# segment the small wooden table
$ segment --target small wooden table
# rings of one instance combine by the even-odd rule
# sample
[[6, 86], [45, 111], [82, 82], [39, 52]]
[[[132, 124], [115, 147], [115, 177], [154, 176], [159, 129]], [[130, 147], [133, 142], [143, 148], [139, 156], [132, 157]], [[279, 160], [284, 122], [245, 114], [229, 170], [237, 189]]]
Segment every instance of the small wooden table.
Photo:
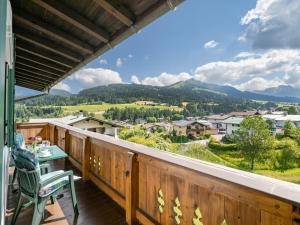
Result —
[[50, 156], [46, 157], [38, 157], [39, 162], [42, 163], [53, 160], [58, 159], [65, 158], [69, 157], [68, 156], [60, 147], [56, 145], [52, 145], [52, 146], [45, 147], [41, 147], [40, 149], [45, 150], [45, 149], [50, 150], [51, 154]]

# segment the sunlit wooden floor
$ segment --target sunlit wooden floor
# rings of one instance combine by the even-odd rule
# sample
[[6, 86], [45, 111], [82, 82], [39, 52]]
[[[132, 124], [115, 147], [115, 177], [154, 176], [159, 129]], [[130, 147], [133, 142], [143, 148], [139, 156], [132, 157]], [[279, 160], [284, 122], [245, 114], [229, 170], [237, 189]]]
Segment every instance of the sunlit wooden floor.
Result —
[[[71, 198], [68, 189], [63, 192], [64, 196], [53, 205], [49, 203], [46, 208], [44, 221], [42, 221], [42, 224], [47, 225], [97, 225], [119, 225], [126, 224], [125, 219], [125, 211], [114, 202], [104, 193], [90, 181], [84, 182], [80, 179], [75, 181], [76, 193], [78, 201], [79, 215], [76, 217], [74, 216], [71, 202]], [[11, 187], [9, 191], [6, 224], [10, 224], [11, 219], [16, 202], [17, 194], [12, 193]], [[22, 210], [19, 216], [16, 225], [30, 225], [32, 217], [33, 211], [32, 207], [27, 209]], [[66, 163], [62, 160], [56, 160], [51, 166], [55, 169], [64, 169], [64, 163], [67, 170], [72, 169], [78, 177], [80, 175], [76, 169], [66, 161]]]

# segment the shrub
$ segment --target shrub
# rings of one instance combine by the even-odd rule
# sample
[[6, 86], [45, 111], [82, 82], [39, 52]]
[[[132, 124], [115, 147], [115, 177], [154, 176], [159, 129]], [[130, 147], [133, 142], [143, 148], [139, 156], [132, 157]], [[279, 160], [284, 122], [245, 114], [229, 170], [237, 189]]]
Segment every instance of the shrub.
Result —
[[128, 140], [128, 141], [133, 142], [135, 143], [144, 145], [150, 147], [157, 148], [158, 146], [158, 144], [154, 141], [156, 140], [147, 139], [143, 137], [135, 136], [131, 137]]
[[182, 136], [171, 135], [170, 138], [171, 142], [176, 143], [186, 143], [190, 140], [189, 139], [187, 136], [181, 135]]
[[214, 151], [233, 151], [237, 150], [236, 145], [237, 144], [223, 144], [216, 142], [212, 142], [210, 141], [208, 145], [208, 147], [212, 149]]
[[273, 151], [272, 158], [273, 164], [275, 168], [282, 169], [288, 169], [297, 167], [300, 163], [300, 149], [296, 141], [289, 138], [285, 138], [280, 141], [277, 141], [276, 145], [276, 149], [277, 150]]
[[142, 128], [135, 127], [135, 128], [130, 129], [126, 128], [120, 129], [119, 133], [118, 135], [120, 139], [128, 140], [130, 138], [135, 136], [142, 137], [146, 136], [147, 134], [146, 130]]
[[235, 138], [233, 134], [231, 135], [227, 135], [223, 136], [222, 140], [221, 141], [226, 144], [233, 144], [235, 142]]
[[147, 117], [146, 119], [148, 123], [153, 123], [157, 122], [157, 119], [154, 117]]

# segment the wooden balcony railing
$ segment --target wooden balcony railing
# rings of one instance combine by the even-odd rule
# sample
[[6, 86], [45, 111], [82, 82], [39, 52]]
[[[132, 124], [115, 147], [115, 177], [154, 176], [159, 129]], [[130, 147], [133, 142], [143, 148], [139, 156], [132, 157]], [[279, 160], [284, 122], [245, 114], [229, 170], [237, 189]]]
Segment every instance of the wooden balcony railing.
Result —
[[121, 206], [126, 210], [126, 219], [129, 225], [138, 220], [142, 224], [156, 224], [215, 225], [292, 225], [300, 224], [300, 189], [297, 185], [217, 165], [172, 154], [114, 138], [65, 125], [58, 123], [45, 123], [43, 124], [18, 124], [17, 129], [23, 133], [26, 138], [33, 135], [40, 135], [45, 139], [49, 139], [53, 144], [57, 144], [69, 154], [69, 159], [82, 173], [83, 179], [89, 179]]

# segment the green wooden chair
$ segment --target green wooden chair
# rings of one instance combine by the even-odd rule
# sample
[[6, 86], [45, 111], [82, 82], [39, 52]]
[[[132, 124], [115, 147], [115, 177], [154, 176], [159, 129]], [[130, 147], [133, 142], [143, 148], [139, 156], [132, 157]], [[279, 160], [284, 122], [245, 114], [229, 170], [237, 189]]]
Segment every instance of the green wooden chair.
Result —
[[[32, 225], [36, 225], [40, 224], [43, 214], [45, 206], [48, 200], [56, 196], [63, 188], [68, 187], [71, 191], [73, 209], [75, 214], [78, 215], [78, 210], [74, 184], [73, 171], [56, 171], [52, 172], [42, 175], [40, 173], [40, 167], [37, 159], [34, 154], [26, 150], [20, 149], [14, 152], [14, 156], [16, 168], [18, 172], [17, 178], [19, 185], [18, 201], [12, 220], [11, 225], [15, 224], [19, 213], [22, 208], [26, 208], [32, 204], [34, 204], [34, 213], [32, 223]], [[22, 204], [22, 199], [24, 198], [30, 201], [26, 204]]]
[[[25, 141], [22, 133], [18, 132], [15, 133], [14, 145], [12, 151], [13, 151], [19, 148], [25, 148]], [[11, 156], [10, 158], [9, 167], [15, 167], [15, 164], [13, 156], [13, 152], [11, 152], [10, 156]], [[15, 181], [17, 175], [17, 171], [15, 168], [13, 175], [11, 183], [12, 185], [16, 182]]]

